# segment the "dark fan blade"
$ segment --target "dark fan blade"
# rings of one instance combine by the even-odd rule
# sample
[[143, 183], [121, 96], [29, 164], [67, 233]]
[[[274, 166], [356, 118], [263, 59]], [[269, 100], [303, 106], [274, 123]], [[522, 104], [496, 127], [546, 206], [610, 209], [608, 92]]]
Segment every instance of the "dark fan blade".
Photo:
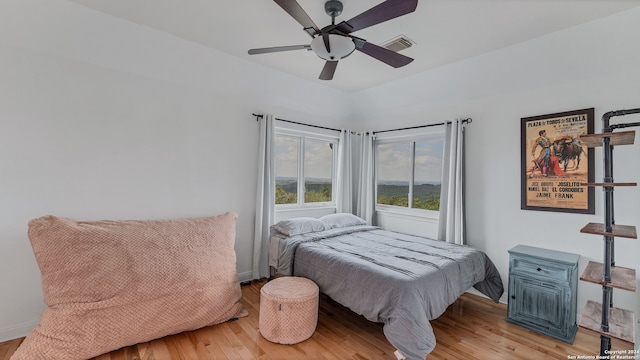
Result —
[[363, 42], [356, 41], [356, 49], [393, 67], [396, 68], [404, 66], [412, 62], [414, 59], [400, 54], [396, 52], [387, 49], [367, 42], [361, 43]]
[[392, 19], [415, 11], [417, 6], [418, 0], [388, 0], [364, 12], [349, 20], [341, 22], [338, 26], [338, 30], [348, 34]]
[[[304, 10], [299, 4], [296, 0], [273, 0], [281, 7], [291, 16], [302, 25], [305, 30], [312, 36], [321, 33], [317, 26]], [[309, 29], [313, 29], [313, 31], [307, 30]]]
[[322, 70], [321, 75], [320, 73], [319, 79], [324, 80], [330, 80], [333, 78], [338, 62], [339, 61], [326, 61], [325, 65]]
[[285, 51], [298, 50], [306, 49], [309, 50], [311, 49], [310, 45], [294, 45], [290, 46], [286, 46], [272, 47], [264, 48], [250, 49], [247, 53], [251, 55], [268, 53]]

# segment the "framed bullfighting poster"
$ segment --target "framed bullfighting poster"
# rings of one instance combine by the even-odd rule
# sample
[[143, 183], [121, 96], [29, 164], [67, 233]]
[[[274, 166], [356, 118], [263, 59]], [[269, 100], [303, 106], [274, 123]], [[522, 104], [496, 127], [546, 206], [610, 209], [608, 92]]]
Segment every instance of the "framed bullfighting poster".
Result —
[[594, 156], [593, 149], [589, 149], [580, 141], [579, 136], [593, 133], [594, 121], [594, 108], [523, 118], [521, 120], [521, 209], [591, 214], [595, 213], [594, 188], [583, 184], [594, 181]]

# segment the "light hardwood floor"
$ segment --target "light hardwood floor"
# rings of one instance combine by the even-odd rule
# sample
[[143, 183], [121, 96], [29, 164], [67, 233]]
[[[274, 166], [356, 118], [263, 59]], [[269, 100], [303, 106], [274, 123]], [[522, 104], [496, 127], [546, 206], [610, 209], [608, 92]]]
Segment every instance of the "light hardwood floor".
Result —
[[[96, 357], [95, 360], [140, 360], [255, 359], [265, 360], [314, 359], [356, 360], [371, 359], [394, 360], [394, 349], [384, 337], [381, 324], [371, 322], [321, 295], [318, 327], [310, 339], [295, 345], [274, 344], [262, 338], [258, 329], [258, 317], [260, 290], [266, 281], [256, 281], [242, 287], [242, 301], [250, 316], [238, 320], [171, 336], [145, 343], [127, 347]], [[580, 328], [572, 345], [541, 335], [505, 321], [506, 305], [496, 304], [485, 298], [467, 293], [461, 297], [438, 319], [431, 321], [437, 340], [437, 347], [427, 358], [428, 360], [447, 359], [567, 359], [571, 356], [597, 356], [599, 351], [599, 335]], [[0, 360], [8, 360], [23, 339], [0, 343]], [[634, 349], [631, 344], [614, 340], [612, 349], [621, 350]]]

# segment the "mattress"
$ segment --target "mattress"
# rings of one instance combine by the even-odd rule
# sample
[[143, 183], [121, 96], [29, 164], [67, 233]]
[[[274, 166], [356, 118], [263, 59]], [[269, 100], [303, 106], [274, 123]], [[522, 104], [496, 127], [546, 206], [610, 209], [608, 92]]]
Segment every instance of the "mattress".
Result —
[[457, 245], [426, 238], [384, 230], [373, 226], [361, 225], [344, 228], [338, 228], [288, 237], [273, 231], [271, 236], [272, 264], [279, 274], [306, 277], [317, 283], [322, 293], [371, 321], [384, 323], [384, 336], [408, 359], [424, 359], [435, 347], [436, 339], [429, 321], [438, 317], [463, 293], [473, 286], [497, 303], [504, 290], [500, 275], [492, 262], [485, 253], [469, 246]]

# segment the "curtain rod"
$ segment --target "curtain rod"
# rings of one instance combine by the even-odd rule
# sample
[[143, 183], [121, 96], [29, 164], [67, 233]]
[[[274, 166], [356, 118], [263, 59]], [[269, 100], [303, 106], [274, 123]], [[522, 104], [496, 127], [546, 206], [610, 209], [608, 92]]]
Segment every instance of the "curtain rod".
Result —
[[[342, 130], [333, 128], [316, 125], [308, 124], [303, 123], [284, 119], [276, 118], [274, 119], [276, 120], [291, 123], [306, 126], [317, 128], [334, 131], [341, 132], [341, 131]], [[263, 118], [263, 114], [251, 114], [256, 117], [256, 122], [259, 119]]]
[[[415, 129], [443, 125], [451, 123], [451, 120], [446, 122], [433, 124], [424, 125], [409, 127], [395, 129], [391, 129], [378, 131], [373, 131], [373, 134], [388, 132], [395, 131]], [[303, 123], [279, 118], [275, 118], [275, 120], [306, 126], [328, 130], [336, 131], [341, 132], [341, 130], [333, 128], [316, 125], [308, 124]], [[251, 114], [256, 117], [256, 121], [264, 117], [262, 114]], [[463, 120], [462, 119], [462, 123], [472, 123], [472, 118], [468, 118]]]
[[[416, 129], [428, 127], [437, 126], [443, 125], [451, 123], [451, 121], [447, 121], [447, 122], [432, 124], [424, 125], [409, 127], [393, 129], [383, 130], [377, 131], [373, 131], [373, 134], [396, 131]], [[471, 117], [466, 119], [462, 120], [462, 123], [471, 123], [472, 121]]]

